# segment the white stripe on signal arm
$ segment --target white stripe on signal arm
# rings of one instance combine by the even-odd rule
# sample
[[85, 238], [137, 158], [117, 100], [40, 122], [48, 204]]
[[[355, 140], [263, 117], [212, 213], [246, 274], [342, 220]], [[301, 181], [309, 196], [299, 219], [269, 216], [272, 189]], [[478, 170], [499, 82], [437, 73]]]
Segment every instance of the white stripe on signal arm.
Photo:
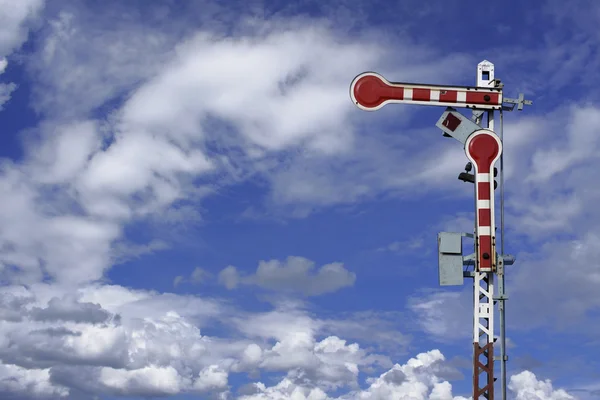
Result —
[[477, 230], [477, 233], [481, 236], [491, 236], [491, 227], [489, 226], [479, 226]]
[[490, 200], [477, 200], [477, 208], [480, 209], [488, 209], [491, 207]]
[[490, 182], [490, 174], [488, 173], [478, 173], [477, 176], [477, 181], [480, 182]]

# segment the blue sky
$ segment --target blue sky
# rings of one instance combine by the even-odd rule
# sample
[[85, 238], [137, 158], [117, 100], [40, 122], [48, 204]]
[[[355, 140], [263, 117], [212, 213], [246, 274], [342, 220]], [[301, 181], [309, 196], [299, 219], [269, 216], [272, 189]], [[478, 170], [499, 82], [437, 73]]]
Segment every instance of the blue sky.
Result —
[[478, 62], [489, 59], [510, 98], [522, 92], [535, 103], [523, 112], [505, 113], [507, 251], [518, 258], [507, 274], [510, 397], [516, 399], [594, 399], [599, 391], [598, 256], [598, 187], [600, 106], [596, 87], [600, 81], [600, 7], [594, 1], [579, 1], [576, 8], [557, 1], [489, 3], [473, 1], [333, 2], [88, 1], [0, 0], [0, 194], [4, 203], [0, 215], [0, 397], [19, 399], [127, 399], [161, 396], [177, 399], [462, 399], [471, 396], [472, 287], [438, 287], [436, 236], [439, 231], [471, 231], [473, 187], [455, 179], [468, 160], [456, 141], [443, 138], [435, 124], [444, 109], [393, 104], [370, 114], [352, 106], [348, 93], [350, 82], [360, 72], [374, 70], [393, 81], [472, 86]]

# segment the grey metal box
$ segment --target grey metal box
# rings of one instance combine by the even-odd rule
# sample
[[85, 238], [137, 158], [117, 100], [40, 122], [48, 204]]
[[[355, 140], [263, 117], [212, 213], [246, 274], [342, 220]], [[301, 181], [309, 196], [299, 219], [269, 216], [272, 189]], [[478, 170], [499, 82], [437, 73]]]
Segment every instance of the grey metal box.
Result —
[[438, 232], [438, 254], [439, 258], [438, 262], [439, 282], [441, 286], [462, 285], [464, 281], [463, 272], [462, 241], [462, 234], [453, 232]]
[[453, 232], [438, 232], [438, 249], [439, 253], [454, 254], [462, 254], [462, 234]]
[[444, 286], [463, 285], [464, 281], [463, 272], [463, 260], [462, 255], [448, 254], [439, 253], [439, 285]]

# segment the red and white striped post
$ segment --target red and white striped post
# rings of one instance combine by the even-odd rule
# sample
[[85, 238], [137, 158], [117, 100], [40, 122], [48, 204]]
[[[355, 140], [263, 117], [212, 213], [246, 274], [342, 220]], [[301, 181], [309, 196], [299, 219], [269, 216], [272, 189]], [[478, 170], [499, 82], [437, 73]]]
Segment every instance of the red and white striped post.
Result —
[[[495, 224], [494, 177], [494, 164], [500, 157], [502, 153], [502, 143], [500, 139], [492, 130], [482, 129], [470, 134], [465, 144], [465, 153], [474, 166], [476, 208], [475, 213], [475, 247], [476, 267], [474, 273], [474, 309], [473, 342], [473, 400], [479, 399], [482, 395], [489, 400], [494, 400], [494, 275], [497, 266]], [[493, 124], [493, 116], [489, 123]], [[485, 376], [482, 383], [482, 373]]]
[[502, 143], [499, 137], [492, 131], [488, 129], [480, 129], [469, 136], [465, 144], [465, 153], [474, 166], [475, 172], [476, 220], [477, 271], [484, 272], [494, 272], [496, 263], [495, 238], [495, 217], [494, 184], [494, 164], [499, 159], [502, 152]]

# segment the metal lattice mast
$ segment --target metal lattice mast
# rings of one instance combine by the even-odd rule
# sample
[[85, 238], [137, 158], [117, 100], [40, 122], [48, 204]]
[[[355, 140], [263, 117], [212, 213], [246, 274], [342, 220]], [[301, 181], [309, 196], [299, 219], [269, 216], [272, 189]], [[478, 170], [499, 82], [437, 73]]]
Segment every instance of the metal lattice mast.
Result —
[[[476, 205], [475, 210], [475, 266], [473, 287], [474, 291], [473, 336], [473, 399], [477, 400], [482, 396], [489, 400], [494, 400], [494, 275], [497, 265], [495, 215], [494, 177], [495, 163], [502, 154], [502, 143], [500, 139], [494, 132], [494, 110], [488, 110], [487, 115], [487, 129], [478, 130], [470, 136], [465, 144], [465, 152], [475, 169], [474, 180]], [[477, 87], [494, 87], [494, 65], [485, 61], [478, 65]]]

